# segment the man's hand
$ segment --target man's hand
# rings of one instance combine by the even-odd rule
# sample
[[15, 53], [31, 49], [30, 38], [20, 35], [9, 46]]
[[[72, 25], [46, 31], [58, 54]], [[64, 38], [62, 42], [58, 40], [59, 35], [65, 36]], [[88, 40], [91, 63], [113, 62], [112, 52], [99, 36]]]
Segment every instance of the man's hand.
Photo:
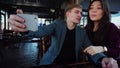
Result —
[[16, 12], [18, 14], [23, 14], [23, 13], [22, 9], [17, 9]]
[[[16, 32], [27, 32], [26, 28], [25, 30], [26, 27], [23, 23], [26, 21], [22, 18], [16, 15], [10, 15], [9, 19], [8, 20], [9, 23], [13, 31], [14, 30]], [[20, 9], [18, 9], [16, 10], [17, 14], [22, 14], [24, 12]]]
[[104, 52], [104, 50], [102, 46], [91, 46], [87, 47], [84, 51], [86, 53], [91, 54], [89, 55], [94, 55], [101, 52]]
[[103, 58], [102, 61], [102, 68], [119, 68], [117, 62], [117, 61], [112, 58]]

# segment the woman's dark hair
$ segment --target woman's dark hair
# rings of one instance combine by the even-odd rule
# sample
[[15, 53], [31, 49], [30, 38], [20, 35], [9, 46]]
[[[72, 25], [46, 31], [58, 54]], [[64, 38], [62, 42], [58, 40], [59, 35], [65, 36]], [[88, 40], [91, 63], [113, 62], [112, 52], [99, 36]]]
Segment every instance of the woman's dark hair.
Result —
[[110, 22], [110, 13], [109, 6], [107, 0], [92, 0], [90, 4], [88, 9], [87, 22], [86, 28], [88, 35], [89, 38], [92, 39], [91, 34], [93, 32], [94, 24], [92, 20], [90, 18], [89, 14], [90, 6], [91, 6], [93, 2], [98, 1], [101, 3], [102, 8], [103, 12], [103, 16], [99, 22], [98, 30], [96, 31], [96, 35], [94, 36], [96, 41], [101, 41], [102, 42], [105, 34], [107, 30], [108, 26]]

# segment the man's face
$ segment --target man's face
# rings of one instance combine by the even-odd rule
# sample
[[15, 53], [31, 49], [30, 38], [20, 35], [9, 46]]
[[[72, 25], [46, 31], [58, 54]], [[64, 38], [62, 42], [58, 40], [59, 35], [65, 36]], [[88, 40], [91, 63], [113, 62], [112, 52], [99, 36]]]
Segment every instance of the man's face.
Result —
[[67, 12], [66, 15], [68, 21], [73, 23], [76, 24], [80, 23], [80, 21], [82, 14], [81, 16], [82, 10], [81, 8], [73, 8], [73, 9]]

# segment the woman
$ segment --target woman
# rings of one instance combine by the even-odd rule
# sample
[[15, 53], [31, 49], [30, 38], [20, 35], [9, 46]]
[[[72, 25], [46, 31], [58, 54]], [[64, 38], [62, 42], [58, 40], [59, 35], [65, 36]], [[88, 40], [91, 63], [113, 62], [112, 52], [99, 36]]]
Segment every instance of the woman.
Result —
[[112, 23], [110, 21], [110, 12], [108, 6], [108, 4], [106, 0], [93, 0], [90, 4], [88, 11], [88, 17], [87, 15], [88, 23], [86, 26], [86, 30], [88, 34], [88, 36], [90, 40], [93, 44], [95, 46], [91, 46], [85, 49], [84, 52], [86, 52], [92, 55], [96, 54], [97, 53], [104, 52], [108, 57], [112, 57], [116, 59], [118, 59], [120, 56], [120, 32], [118, 28]]

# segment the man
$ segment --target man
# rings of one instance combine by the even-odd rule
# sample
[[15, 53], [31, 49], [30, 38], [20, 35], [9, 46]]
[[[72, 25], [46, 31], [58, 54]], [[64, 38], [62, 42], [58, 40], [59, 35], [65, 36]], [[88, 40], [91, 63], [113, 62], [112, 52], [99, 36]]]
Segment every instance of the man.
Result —
[[[42, 37], [43, 36], [51, 35], [52, 39], [51, 45], [48, 50], [43, 56], [40, 62], [40, 65], [43, 65], [55, 63], [62, 64], [78, 62], [82, 59], [81, 58], [80, 51], [81, 53], [83, 46], [84, 48], [89, 46], [92, 45], [89, 41], [84, 28], [80, 28], [80, 27], [76, 25], [79, 24], [81, 17], [82, 10], [80, 6], [75, 4], [71, 4], [70, 6], [69, 4], [65, 10], [65, 12], [66, 20], [64, 21], [62, 20], [56, 21], [51, 24], [47, 26], [39, 27], [39, 30], [36, 32], [29, 31], [24, 28], [27, 27], [23, 24], [25, 20], [24, 19], [19, 17], [16, 15], [10, 15], [9, 22], [12, 28], [15, 32], [28, 32], [26, 33], [30, 36]], [[102, 59], [102, 66], [103, 68], [105, 67], [112, 68], [110, 67], [117, 68], [118, 65], [117, 64], [115, 60], [111, 58], [104, 58], [106, 57], [103, 53], [99, 53], [94, 55], [89, 55], [92, 60], [96, 63], [96, 62], [100, 61], [101, 57]], [[17, 10], [17, 13], [23, 13], [22, 10]]]

